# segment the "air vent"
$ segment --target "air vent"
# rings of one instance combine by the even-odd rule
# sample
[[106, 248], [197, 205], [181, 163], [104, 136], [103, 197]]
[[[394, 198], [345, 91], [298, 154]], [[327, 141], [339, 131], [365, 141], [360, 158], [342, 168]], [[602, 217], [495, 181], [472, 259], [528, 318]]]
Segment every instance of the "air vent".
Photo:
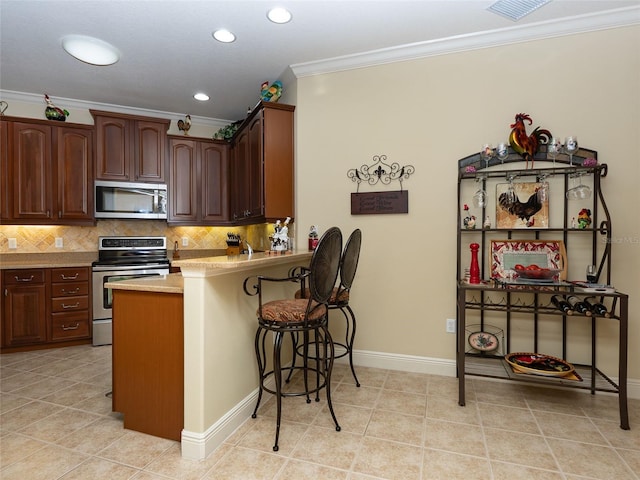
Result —
[[516, 21], [529, 14], [552, 0], [499, 0], [487, 8], [488, 10], [512, 20]]

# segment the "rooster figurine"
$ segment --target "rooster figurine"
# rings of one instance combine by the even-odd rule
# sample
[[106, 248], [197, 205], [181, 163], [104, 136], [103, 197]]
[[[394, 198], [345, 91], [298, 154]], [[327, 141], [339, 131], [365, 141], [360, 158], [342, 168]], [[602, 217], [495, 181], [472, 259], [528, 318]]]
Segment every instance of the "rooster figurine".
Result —
[[187, 114], [184, 121], [182, 120], [178, 120], [177, 125], [179, 130], [184, 132], [184, 135], [189, 136], [188, 132], [191, 126], [191, 119], [190, 115]]
[[528, 121], [529, 125], [533, 124], [530, 116], [524, 113], [520, 113], [515, 116], [515, 123], [510, 125], [511, 131], [509, 138], [509, 142], [514, 151], [522, 156], [526, 162], [526, 168], [528, 168], [529, 160], [531, 160], [531, 168], [533, 168], [534, 161], [534, 157], [538, 150], [540, 143], [546, 144], [552, 136], [551, 132], [545, 129], [541, 129], [537, 126], [530, 135], [527, 135], [524, 122]]

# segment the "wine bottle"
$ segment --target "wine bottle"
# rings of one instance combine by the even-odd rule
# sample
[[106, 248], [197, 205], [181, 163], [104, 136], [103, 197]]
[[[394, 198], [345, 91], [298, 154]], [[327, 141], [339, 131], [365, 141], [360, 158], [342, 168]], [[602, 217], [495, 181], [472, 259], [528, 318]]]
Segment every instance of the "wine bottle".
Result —
[[567, 300], [573, 310], [579, 313], [583, 314], [587, 316], [591, 316], [592, 314], [591, 310], [587, 304], [579, 299], [578, 297], [574, 296], [568, 296]]
[[599, 302], [590, 303], [586, 298], [584, 302], [590, 309], [593, 315], [597, 316], [601, 316], [610, 319], [611, 315], [606, 306]]
[[560, 296], [556, 295], [555, 295], [551, 297], [551, 301], [555, 307], [562, 311], [563, 312], [567, 315], [573, 315], [573, 311], [571, 305]]

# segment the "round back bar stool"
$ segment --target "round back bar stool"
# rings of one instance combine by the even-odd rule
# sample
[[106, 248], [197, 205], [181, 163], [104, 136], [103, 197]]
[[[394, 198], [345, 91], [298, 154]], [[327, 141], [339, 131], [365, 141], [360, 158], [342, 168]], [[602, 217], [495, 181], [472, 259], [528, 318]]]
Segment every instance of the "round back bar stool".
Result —
[[[307, 403], [311, 403], [310, 394], [315, 394], [315, 400], [319, 402], [319, 392], [323, 387], [326, 392], [327, 403], [337, 431], [341, 430], [334, 412], [331, 400], [331, 375], [334, 359], [334, 344], [327, 327], [328, 317], [328, 302], [338, 275], [342, 246], [342, 236], [338, 227], [332, 227], [323, 234], [312, 256], [309, 268], [299, 275], [280, 278], [258, 276], [252, 292], [247, 289], [248, 277], [244, 282], [244, 291], [250, 295], [258, 295], [259, 306], [257, 311], [258, 327], [255, 338], [255, 348], [259, 374], [259, 389], [258, 398], [252, 417], [255, 419], [264, 391], [275, 395], [277, 412], [275, 442], [272, 450], [277, 451], [282, 412], [282, 397], [297, 396], [306, 396]], [[263, 303], [262, 298], [263, 289], [267, 282], [300, 282], [303, 275], [310, 294], [307, 298], [277, 300]], [[282, 367], [281, 354], [283, 339], [289, 333], [293, 339], [299, 335], [303, 337], [306, 346], [303, 366]], [[303, 374], [303, 391], [283, 391], [282, 384], [283, 370], [301, 370]], [[273, 336], [272, 370], [267, 369], [268, 358], [267, 339], [271, 332]], [[309, 358], [307, 349], [310, 343], [314, 343], [318, 358]], [[309, 373], [315, 377], [315, 385], [309, 386]], [[275, 389], [266, 384], [273, 378]]]
[[[361, 387], [355, 371], [353, 363], [353, 346], [356, 330], [356, 317], [352, 309], [349, 304], [350, 293], [357, 269], [359, 259], [362, 237], [362, 233], [360, 229], [355, 229], [348, 239], [341, 257], [339, 274], [340, 280], [339, 286], [333, 288], [328, 304], [329, 310], [340, 310], [345, 319], [346, 325], [344, 343], [334, 341], [334, 345], [342, 348], [343, 352], [335, 355], [335, 358], [341, 358], [348, 355], [350, 368], [357, 387]], [[295, 298], [309, 298], [310, 290], [306, 288], [305, 282], [302, 282], [302, 288], [296, 292]], [[300, 350], [304, 348], [304, 344], [294, 349], [294, 364], [296, 355], [303, 355]]]

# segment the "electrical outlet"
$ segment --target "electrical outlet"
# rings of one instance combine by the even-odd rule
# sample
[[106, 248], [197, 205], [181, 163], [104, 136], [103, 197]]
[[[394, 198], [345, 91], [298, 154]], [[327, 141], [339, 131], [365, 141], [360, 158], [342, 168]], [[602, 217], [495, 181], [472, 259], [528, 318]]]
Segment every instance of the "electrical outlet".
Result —
[[55, 247], [58, 248], [63, 248], [63, 238], [60, 237], [56, 237], [55, 240]]
[[182, 246], [185, 247], [189, 245], [189, 241], [188, 237], [182, 237]]
[[456, 319], [446, 319], [446, 332], [449, 333], [456, 333]]
[[11, 249], [16, 249], [17, 247], [17, 242], [16, 238], [9, 238], [8, 241], [8, 248]]

